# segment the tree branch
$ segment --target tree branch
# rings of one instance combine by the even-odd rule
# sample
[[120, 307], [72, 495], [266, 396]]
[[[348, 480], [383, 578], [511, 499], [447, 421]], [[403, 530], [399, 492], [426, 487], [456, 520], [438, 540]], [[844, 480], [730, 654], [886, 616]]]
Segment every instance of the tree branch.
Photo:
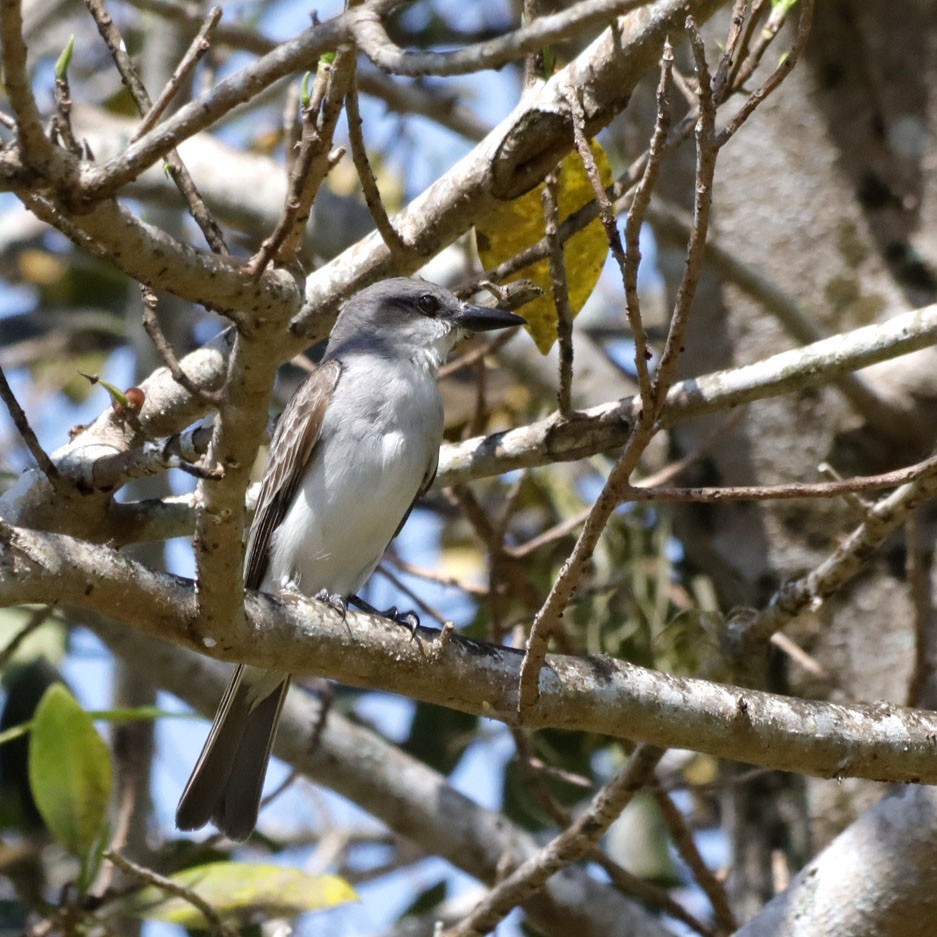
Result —
[[[69, 603], [117, 618], [143, 632], [222, 659], [247, 662], [266, 669], [325, 676], [352, 686], [384, 690], [517, 726], [517, 695], [522, 652], [423, 628], [413, 641], [409, 632], [381, 617], [348, 612], [346, 619], [328, 605], [312, 600], [245, 594], [246, 624], [232, 624], [206, 643], [196, 633], [197, 601], [192, 581], [151, 570], [108, 547], [93, 546], [76, 538], [1, 525], [0, 600], [5, 605], [39, 601]], [[689, 748], [728, 759], [822, 777], [861, 777], [882, 781], [937, 783], [933, 739], [937, 733], [937, 713], [886, 705], [843, 705], [804, 700], [661, 673], [603, 656], [570, 657], [549, 654], [541, 674], [540, 696], [524, 716], [525, 728], [554, 728], [592, 732], [667, 747]]]
[[391, 40], [379, 16], [373, 10], [362, 10], [350, 28], [359, 47], [375, 65], [387, 72], [412, 77], [428, 76], [448, 76], [498, 68], [546, 46], [580, 34], [590, 26], [607, 24], [613, 18], [649, 4], [649, 0], [582, 0], [562, 12], [540, 17], [528, 25], [500, 37], [452, 52], [442, 53], [403, 50]]

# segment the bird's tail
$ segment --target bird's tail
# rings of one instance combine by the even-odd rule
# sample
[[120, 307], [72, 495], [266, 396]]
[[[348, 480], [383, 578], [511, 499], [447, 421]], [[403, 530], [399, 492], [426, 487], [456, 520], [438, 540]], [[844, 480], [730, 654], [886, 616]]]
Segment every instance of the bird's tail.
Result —
[[264, 780], [280, 713], [290, 682], [290, 674], [270, 674], [239, 665], [226, 689], [203, 749], [179, 802], [176, 814], [176, 826], [181, 830], [196, 830], [211, 821], [229, 838], [240, 841], [248, 837], [256, 825]]

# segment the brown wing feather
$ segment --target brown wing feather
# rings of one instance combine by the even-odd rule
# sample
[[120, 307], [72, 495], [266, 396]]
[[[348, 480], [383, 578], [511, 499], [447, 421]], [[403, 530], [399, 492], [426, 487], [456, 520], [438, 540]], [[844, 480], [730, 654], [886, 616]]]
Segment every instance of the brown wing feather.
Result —
[[284, 517], [301, 481], [304, 468], [312, 457], [321, 432], [326, 409], [341, 374], [341, 364], [333, 359], [319, 366], [295, 392], [281, 415], [272, 439], [246, 551], [245, 586], [249, 589], [258, 589], [266, 571], [271, 536]]

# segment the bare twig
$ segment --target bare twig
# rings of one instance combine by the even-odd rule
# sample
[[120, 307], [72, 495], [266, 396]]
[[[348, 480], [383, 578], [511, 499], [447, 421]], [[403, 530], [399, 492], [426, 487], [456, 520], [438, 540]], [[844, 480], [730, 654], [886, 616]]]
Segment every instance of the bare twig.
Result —
[[54, 146], [46, 136], [30, 83], [27, 61], [27, 48], [23, 38], [22, 4], [18, 2], [5, 2], [0, 5], [0, 56], [2, 60], [3, 84], [4, 90], [15, 117], [18, 143], [21, 148], [24, 162], [33, 167], [45, 171], [57, 166], [62, 160], [63, 153]]
[[299, 151], [291, 170], [284, 211], [274, 230], [245, 267], [253, 277], [258, 278], [272, 260], [285, 265], [295, 258], [301, 244], [314, 200], [325, 177], [345, 152], [343, 148], [331, 149], [335, 127], [354, 72], [354, 50], [344, 46], [337, 53], [333, 62], [329, 63], [320, 60], [309, 99], [302, 112], [303, 128]]
[[145, 330], [176, 382], [194, 396], [200, 398], [213, 406], [217, 406], [222, 398], [221, 392], [202, 387], [190, 379], [181, 366], [172, 348], [161, 329], [156, 311], [158, 303], [158, 299], [154, 291], [141, 284], [140, 288], [143, 308], [142, 321]]
[[386, 564], [382, 563], [378, 568], [378, 572], [382, 575], [399, 591], [416, 604], [422, 613], [429, 616], [441, 626], [447, 621], [446, 617], [439, 609], [432, 606], [424, 600], [412, 589], [408, 586], [396, 575], [387, 568]]
[[668, 335], [658, 366], [653, 385], [653, 403], [655, 420], [664, 405], [667, 393], [675, 377], [677, 367], [683, 348], [691, 308], [701, 274], [712, 203], [712, 186], [718, 149], [715, 137], [716, 110], [711, 91], [711, 79], [705, 55], [705, 47], [693, 17], [687, 16], [686, 27], [695, 64], [699, 98], [699, 115], [695, 129], [697, 162], [694, 190], [693, 224], [686, 250], [686, 259], [680, 283], [677, 289]]
[[456, 588], [470, 595], [480, 598], [488, 597], [489, 589], [484, 586], [469, 582], [463, 579], [443, 574], [438, 571], [418, 566], [403, 559], [392, 551], [385, 556], [384, 563], [388, 563], [404, 573], [442, 586]]
[[[141, 115], [145, 115], [153, 109], [152, 101], [127, 51], [122, 37], [104, 5], [103, 0], [85, 0], [85, 4], [92, 16], [109, 50], [117, 68]], [[172, 149], [165, 157], [169, 173], [185, 199], [193, 218], [198, 225], [211, 249], [217, 254], [227, 255], [228, 251], [220, 228], [205, 203], [187, 169], [176, 151]]]
[[905, 526], [905, 536], [907, 552], [906, 571], [914, 618], [915, 646], [914, 669], [908, 686], [908, 705], [933, 708], [937, 694], [935, 683], [935, 668], [937, 661], [937, 619], [934, 606], [931, 585], [934, 558], [933, 545], [926, 534], [927, 526], [920, 510], [911, 513]]
[[582, 0], [561, 12], [537, 18], [533, 23], [493, 40], [446, 53], [407, 51], [397, 46], [388, 35], [378, 13], [368, 8], [360, 10], [352, 29], [357, 44], [373, 63], [384, 71], [414, 77], [431, 74], [437, 76], [453, 75], [499, 67], [543, 47], [581, 33], [591, 25], [606, 25], [610, 19], [646, 4], [647, 0]]
[[24, 623], [0, 650], [0, 670], [3, 670], [15, 654], [18, 649], [27, 638], [47, 621], [51, 615], [53, 606], [47, 604], [35, 609]]
[[660, 810], [673, 842], [683, 860], [691, 871], [696, 882], [706, 895], [710, 902], [721, 931], [725, 933], [734, 933], [738, 927], [724, 884], [712, 873], [699, 851], [692, 831], [689, 827], [682, 813], [667, 792], [659, 787], [655, 786], [650, 789]]
[[[333, 685], [330, 681], [322, 679], [316, 679], [314, 693], [319, 705], [315, 720], [313, 724], [307, 748], [310, 755], [318, 750], [328, 719], [329, 714], [335, 701], [335, 691]], [[282, 782], [268, 794], [263, 797], [261, 804], [261, 809], [265, 808], [272, 802], [279, 798], [302, 775], [295, 767]]]
[[137, 129], [131, 138], [131, 142], [135, 142], [155, 125], [198, 63], [210, 49], [214, 32], [222, 16], [222, 7], [214, 6], [208, 12], [201, 27], [158, 98], [144, 115]]
[[745, 35], [746, 15], [751, 13], [751, 0], [735, 0], [731, 17], [731, 24], [724, 48], [712, 80], [712, 96], [717, 107], [725, 97], [729, 89], [729, 75], [736, 62], [740, 44]]
[[470, 488], [465, 485], [454, 485], [451, 489], [451, 496], [470, 524], [476, 536], [489, 553], [489, 565], [492, 570], [491, 583], [498, 577], [506, 580], [519, 600], [531, 607], [536, 607], [538, 600], [538, 594], [522, 563], [515, 561], [507, 556], [501, 549], [502, 543], [497, 527]]
[[783, 81], [795, 66], [806, 45], [812, 23], [814, 0], [800, 0], [797, 36], [788, 54], [782, 58], [777, 68], [756, 91], [751, 94], [739, 110], [716, 136], [716, 145], [720, 148], [726, 144], [754, 111]]
[[652, 778], [654, 770], [664, 753], [662, 749], [646, 745], [638, 745], [627, 765], [615, 779], [600, 790], [587, 810], [571, 825], [546, 846], [494, 887], [467, 917], [445, 932], [445, 937], [482, 937], [493, 929], [512, 909], [538, 891], [553, 874], [588, 854], [636, 793]]
[[558, 203], [559, 189], [558, 174], [555, 170], [546, 177], [543, 188], [542, 197], [546, 237], [550, 245], [549, 265], [553, 298], [557, 317], [557, 335], [559, 346], [559, 375], [558, 406], [561, 416], [568, 416], [572, 410], [573, 349], [572, 334], [573, 313], [570, 305], [569, 292], [563, 246], [557, 235], [558, 221]]
[[635, 368], [642, 400], [649, 413], [651, 408], [651, 387], [648, 364], [650, 353], [641, 315], [637, 281], [640, 258], [639, 235], [664, 157], [671, 123], [670, 92], [673, 67], [673, 52], [670, 42], [666, 39], [662, 52], [659, 82], [656, 95], [657, 104], [655, 125], [647, 152], [643, 173], [632, 195], [625, 228], [626, 252], [616, 221], [616, 212], [602, 184], [597, 165], [585, 136], [585, 117], [581, 101], [575, 93], [567, 96], [572, 111], [575, 143], [594, 190], [599, 211], [612, 253], [620, 269], [626, 298], [626, 311], [635, 346]]
[[[804, 308], [790, 295], [751, 265], [741, 261], [729, 245], [711, 239], [706, 246], [706, 262], [723, 278], [730, 281], [774, 315], [789, 334], [805, 345], [823, 339], [826, 333], [817, 325], [821, 318], [815, 311]], [[836, 384], [858, 413], [878, 432], [902, 446], [913, 444], [923, 448], [928, 437], [920, 423], [881, 397], [861, 375], [849, 373], [837, 379]], [[692, 226], [692, 219], [677, 207], [657, 201], [648, 209], [648, 219], [661, 237], [673, 242], [686, 242]]]
[[513, 336], [511, 330], [497, 334], [494, 338], [481, 341], [471, 350], [447, 363], [440, 368], [439, 375], [440, 380], [473, 365], [487, 356], [493, 354], [506, 344]]
[[706, 924], [673, 899], [666, 888], [645, 880], [631, 873], [610, 858], [607, 854], [596, 848], [587, 858], [602, 867], [608, 875], [613, 885], [625, 894], [636, 898], [643, 903], [657, 908], [666, 915], [682, 922], [695, 932], [707, 937], [717, 937], [717, 931], [711, 926]]
[[193, 890], [132, 861], [115, 850], [108, 850], [104, 852], [105, 858], [127, 874], [183, 900], [195, 907], [203, 916], [208, 927], [222, 937], [236, 937], [237, 932], [228, 927], [214, 908]]
[[[637, 269], [640, 258], [637, 238], [640, 225], [641, 203], [636, 208], [633, 203], [628, 223], [637, 225], [629, 232], [626, 227], [628, 250], [623, 259], [622, 276], [625, 281], [628, 315], [635, 336], [637, 369], [642, 403], [635, 426], [623, 453], [588, 516], [576, 543], [533, 621], [527, 641], [518, 696], [518, 711], [521, 719], [534, 706], [539, 695], [539, 677], [547, 652], [551, 635], [557, 629], [589, 558], [615, 507], [620, 501], [616, 489], [628, 479], [650, 439], [666, 394], [666, 386], [659, 384], [661, 375], [652, 385], [647, 367], [647, 346], [637, 296]], [[666, 44], [662, 60], [658, 99], [658, 112], [654, 134], [638, 195], [648, 199], [659, 169], [661, 151], [654, 146], [664, 139], [669, 121], [668, 91], [670, 83], [672, 54]], [[617, 259], [622, 263], [621, 243], [614, 217], [606, 217], [606, 229], [610, 242], [616, 243]], [[570, 99], [575, 116], [582, 115], [581, 107], [576, 111], [578, 101]], [[597, 205], [601, 208], [603, 204], [597, 191]], [[580, 126], [579, 135], [584, 141], [584, 132]], [[659, 405], [655, 396], [659, 391], [661, 395]], [[581, 145], [581, 154], [589, 149]]]
[[766, 608], [748, 620], [738, 622], [739, 626], [730, 636], [740, 650], [758, 645], [809, 609], [816, 610], [825, 599], [838, 591], [844, 583], [851, 579], [880, 544], [899, 527], [916, 507], [932, 499], [937, 491], [937, 459], [930, 459], [930, 470], [885, 496], [874, 504], [861, 524], [839, 544], [833, 553], [808, 574], [785, 584], [776, 592]]
[[0, 369], [0, 398], [6, 406], [12, 420], [23, 442], [52, 486], [57, 490], [63, 493], [73, 491], [72, 486], [68, 484], [41, 445], [30, 424], [26, 415], [15, 396], [1, 367]]
[[860, 491], [872, 491], [907, 484], [927, 477], [937, 470], [937, 455], [905, 468], [870, 476], [862, 476], [817, 483], [796, 483], [772, 485], [681, 488], [634, 486], [628, 486], [628, 500], [642, 501], [695, 502], [787, 500], [806, 498], [829, 498]]
[[[741, 43], [741, 50], [747, 50], [747, 54], [739, 55], [732, 70], [731, 87], [734, 92], [741, 91], [752, 76], [760, 63], [765, 53], [786, 21], [789, 14], [794, 5], [787, 3], [775, 3], [770, 0], [756, 0]], [[767, 21], [758, 31], [757, 41], [752, 45], [751, 40], [758, 22], [770, 2], [770, 7]]]
[[390, 221], [382, 200], [377, 181], [370, 163], [363, 137], [357, 90], [357, 73], [353, 70], [345, 99], [346, 117], [352, 158], [359, 178], [366, 203], [377, 228], [392, 254], [405, 251], [406, 246]]

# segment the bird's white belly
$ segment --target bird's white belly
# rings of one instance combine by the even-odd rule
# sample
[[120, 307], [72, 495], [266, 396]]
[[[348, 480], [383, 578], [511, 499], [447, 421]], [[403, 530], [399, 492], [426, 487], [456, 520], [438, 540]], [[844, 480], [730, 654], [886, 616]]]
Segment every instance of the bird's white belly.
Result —
[[299, 490], [272, 540], [269, 566], [262, 588], [272, 592], [290, 588], [311, 596], [323, 590], [346, 597], [357, 592], [372, 573], [422, 485], [428, 467], [435, 458], [441, 431], [441, 407], [433, 384], [432, 407], [403, 408], [408, 412], [383, 419], [384, 433], [373, 434], [374, 416], [360, 402], [341, 426], [324, 426], [322, 439]]

